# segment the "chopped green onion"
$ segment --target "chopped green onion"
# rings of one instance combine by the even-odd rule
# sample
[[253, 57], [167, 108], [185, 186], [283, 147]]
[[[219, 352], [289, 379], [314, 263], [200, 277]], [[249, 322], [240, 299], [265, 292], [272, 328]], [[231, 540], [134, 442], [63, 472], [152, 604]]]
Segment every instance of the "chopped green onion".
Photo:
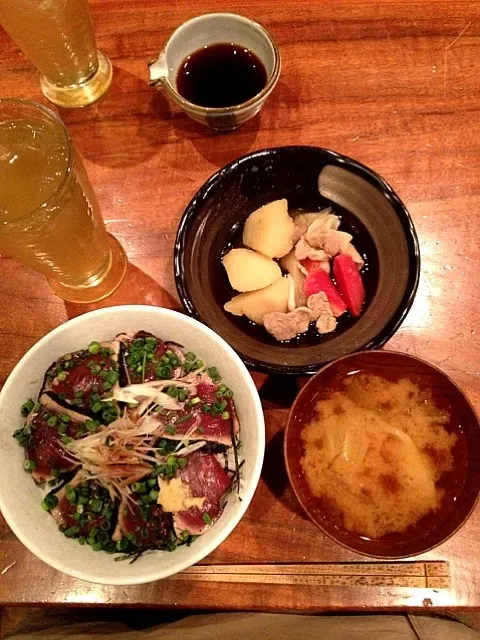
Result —
[[166, 468], [166, 465], [162, 464], [155, 467], [154, 471], [153, 469], [151, 476], [152, 474], [154, 476], [153, 480], [154, 479], [160, 474], [164, 473]]
[[49, 426], [54, 427], [56, 426], [58, 419], [57, 417], [52, 415], [48, 418], [47, 423]]
[[191, 399], [190, 404], [193, 406], [201, 402], [201, 398], [197, 397], [193, 397], [195, 398]]
[[25, 429], [18, 429], [14, 432], [13, 436], [18, 442], [21, 446], [25, 446], [27, 444], [28, 440], [28, 436], [25, 435], [24, 430]]
[[169, 379], [171, 375], [172, 371], [172, 367], [168, 365], [162, 365], [164, 366], [159, 366], [155, 368], [155, 372], [158, 378], [163, 379]]
[[148, 486], [151, 487], [155, 487], [157, 485], [157, 481], [156, 478], [149, 478], [147, 481]]
[[210, 376], [213, 382], [218, 382], [221, 378], [218, 371], [216, 367], [211, 367], [207, 369], [208, 376], [209, 375]]
[[228, 420], [230, 418], [230, 414], [228, 411], [224, 411], [221, 416], [222, 420]]
[[88, 419], [85, 422], [85, 427], [90, 431], [95, 431], [98, 425], [96, 420]]
[[96, 401], [91, 407], [92, 412], [97, 413], [103, 409], [103, 403], [99, 401]]
[[170, 435], [175, 435], [176, 433], [176, 429], [174, 425], [167, 425], [164, 430], [164, 432]]
[[64, 423], [69, 423], [70, 421], [70, 417], [66, 414], [61, 414], [60, 416], [60, 420]]
[[192, 352], [188, 352], [185, 357], [187, 361], [196, 361], [196, 355]]
[[99, 353], [101, 346], [99, 342], [97, 341], [92, 341], [89, 346], [88, 349], [89, 352], [94, 355]]
[[68, 353], [64, 355], [63, 358], [64, 361], [68, 361], [72, 360], [72, 354], [70, 353]]
[[209, 514], [205, 512], [204, 514], [203, 512], [202, 518], [205, 524], [207, 525], [211, 525], [213, 521]]
[[75, 398], [82, 399], [84, 395], [84, 391], [83, 390], [79, 390], [74, 393]]
[[91, 502], [91, 510], [95, 513], [100, 513], [103, 509], [103, 504], [102, 500], [98, 499], [93, 499]]
[[179, 394], [179, 392], [178, 388], [174, 386], [170, 386], [167, 390], [167, 394], [171, 397], [173, 398], [177, 398]]
[[77, 534], [79, 533], [79, 527], [75, 525], [69, 528], [64, 531], [64, 535], [67, 537], [73, 537]]
[[65, 381], [67, 377], [68, 373], [66, 371], [62, 371], [57, 375], [57, 379], [61, 382]]
[[64, 434], [64, 435], [61, 436], [61, 442], [64, 444], [68, 444], [72, 442], [72, 438], [71, 438]]
[[75, 504], [78, 502], [78, 498], [77, 491], [72, 486], [67, 484], [65, 488], [65, 494], [68, 500], [71, 504]]
[[159, 493], [158, 490], [154, 489], [153, 489], [148, 493], [149, 499], [150, 497], [151, 502], [156, 502], [158, 498]]
[[50, 493], [46, 495], [41, 504], [42, 509], [46, 510], [44, 511], [49, 511], [56, 506], [57, 506], [58, 502], [58, 498], [54, 494]]
[[82, 545], [84, 545], [86, 541], [86, 540], [85, 536], [79, 536], [78, 540], [77, 538], [79, 544]]
[[192, 418], [192, 414], [190, 413], [191, 414], [187, 414], [176, 419], [175, 424], [175, 426], [185, 422], [191, 418]]
[[132, 491], [136, 493], [145, 493], [146, 491], [146, 483], [144, 482], [134, 482], [132, 485]]
[[23, 404], [21, 408], [21, 413], [24, 417], [28, 416], [34, 407], [35, 406], [33, 400], [29, 400]]
[[36, 467], [36, 464], [34, 460], [29, 459], [25, 459], [23, 465], [25, 470], [29, 471], [33, 471]]
[[131, 533], [127, 533], [126, 536], [127, 540], [133, 544], [134, 545], [138, 544], [137, 543], [137, 538], [135, 534]]
[[174, 456], [169, 456], [167, 459], [166, 464], [171, 467], [176, 465], [177, 463], [177, 458]]
[[113, 514], [113, 511], [109, 506], [105, 507], [102, 513], [103, 516], [108, 520], [109, 520], [112, 518]]
[[96, 538], [97, 542], [105, 543], [109, 541], [109, 536], [107, 532], [103, 530], [99, 532]]
[[129, 543], [128, 539], [124, 538], [121, 538], [123, 539], [117, 541], [116, 544], [116, 550], [120, 552], [124, 551], [128, 548], [129, 544]]
[[62, 435], [66, 433], [68, 429], [68, 425], [62, 422], [61, 422], [59, 426], [58, 427], [58, 433]]
[[107, 371], [107, 380], [110, 384], [114, 385], [118, 380], [119, 379], [119, 375], [115, 370], [111, 369]]
[[180, 469], [184, 469], [185, 468], [187, 464], [187, 460], [185, 458], [181, 457], [180, 457], [176, 460], [178, 460], [178, 467], [179, 465]]

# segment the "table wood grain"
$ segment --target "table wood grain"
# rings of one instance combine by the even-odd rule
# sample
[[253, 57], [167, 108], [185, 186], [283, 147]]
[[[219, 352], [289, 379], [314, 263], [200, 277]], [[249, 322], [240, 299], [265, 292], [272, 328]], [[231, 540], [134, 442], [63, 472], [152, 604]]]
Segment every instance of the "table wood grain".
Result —
[[[479, 4], [468, 1], [337, 0], [333, 2], [268, 0], [235, 2], [235, 9], [270, 28], [282, 51], [283, 67], [280, 82], [261, 114], [234, 134], [216, 135], [187, 119], [163, 94], [148, 86], [146, 62], [158, 53], [172, 29], [200, 12], [225, 10], [225, 3], [215, 0], [165, 2], [161, 0], [95, 0], [91, 1], [98, 44], [114, 61], [114, 80], [108, 95], [99, 103], [83, 110], [60, 111], [83, 157], [109, 229], [125, 247], [130, 261], [128, 276], [120, 290], [103, 304], [142, 303], [179, 307], [172, 272], [173, 241], [181, 214], [198, 187], [222, 165], [245, 153], [270, 146], [300, 144], [324, 146], [353, 157], [377, 170], [398, 192], [411, 213], [420, 238], [422, 257], [421, 283], [415, 303], [404, 324], [386, 348], [415, 354], [443, 368], [462, 388], [480, 410], [479, 288], [480, 230], [480, 176], [478, 163], [480, 134], [480, 41]], [[232, 584], [171, 580], [135, 587], [111, 587], [84, 583], [52, 570], [26, 551], [1, 520], [0, 527], [0, 602], [7, 604], [53, 604], [301, 611], [480, 607], [480, 506], [460, 532], [445, 544], [418, 559], [425, 561], [447, 561], [451, 572], [451, 589], [343, 586]], [[323, 537], [303, 515], [287, 482], [282, 456], [282, 434], [288, 405], [302, 381], [288, 381], [255, 375], [266, 413], [268, 442], [262, 478], [250, 508], [233, 533], [204, 564], [325, 563], [366, 561]], [[27, 349], [54, 327], [87, 309], [56, 299], [41, 276], [2, 255], [0, 265], [0, 384]], [[37, 73], [4, 32], [0, 32], [0, 95], [42, 100]]]

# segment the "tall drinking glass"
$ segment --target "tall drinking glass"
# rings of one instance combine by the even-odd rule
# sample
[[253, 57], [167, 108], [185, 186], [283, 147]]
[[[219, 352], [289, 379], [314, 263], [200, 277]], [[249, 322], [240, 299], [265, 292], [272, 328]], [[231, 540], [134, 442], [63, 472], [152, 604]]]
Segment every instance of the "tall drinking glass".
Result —
[[82, 163], [74, 148], [67, 130], [59, 118], [50, 110], [32, 101], [0, 99], [0, 252], [5, 253], [44, 274], [54, 292], [66, 300], [89, 303], [105, 298], [118, 287], [126, 271], [126, 257], [119, 243], [107, 234], [96, 199]]
[[100, 98], [107, 90], [111, 83], [112, 69], [109, 59], [96, 49], [90, 14], [87, 0], [0, 0], [0, 23], [10, 35], [24, 53], [37, 67], [41, 74], [41, 87], [44, 94], [51, 102], [63, 107], [80, 107], [88, 105]]

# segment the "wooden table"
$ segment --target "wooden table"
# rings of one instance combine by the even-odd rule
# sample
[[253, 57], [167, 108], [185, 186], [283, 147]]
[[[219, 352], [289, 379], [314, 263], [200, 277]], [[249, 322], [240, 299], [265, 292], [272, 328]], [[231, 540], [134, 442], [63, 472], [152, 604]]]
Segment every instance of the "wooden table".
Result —
[[[401, 329], [387, 346], [428, 359], [452, 376], [480, 410], [480, 359], [479, 340], [480, 178], [478, 161], [480, 134], [480, 56], [478, 6], [471, 2], [338, 0], [334, 2], [267, 0], [242, 0], [236, 9], [269, 27], [282, 50], [283, 70], [278, 87], [259, 116], [234, 134], [216, 135], [189, 120], [161, 94], [148, 86], [146, 62], [158, 52], [173, 28], [197, 13], [225, 9], [219, 0], [165, 2], [161, 0], [92, 0], [98, 44], [111, 58], [115, 67], [113, 85], [103, 101], [86, 109], [60, 112], [85, 162], [109, 229], [123, 244], [131, 262], [126, 283], [106, 304], [144, 303], [178, 307], [172, 271], [173, 244], [177, 225], [187, 203], [206, 178], [233, 158], [259, 148], [290, 144], [319, 145], [339, 151], [373, 167], [397, 190], [412, 214], [422, 246], [422, 278], [416, 301]], [[0, 525], [0, 601], [7, 604], [137, 605], [182, 608], [260, 609], [283, 611], [304, 611], [433, 607], [440, 608], [480, 607], [480, 506], [460, 532], [444, 545], [419, 559], [449, 561], [452, 589], [382, 586], [292, 586], [201, 583], [169, 580], [138, 587], [117, 588], [88, 584], [55, 572], [27, 552], [2, 521]], [[310, 563], [364, 561], [323, 537], [303, 515], [288, 485], [282, 457], [282, 434], [287, 407], [299, 383], [256, 377], [266, 411], [268, 444], [262, 480], [247, 514], [231, 536], [204, 563]], [[1, 384], [23, 353], [52, 328], [85, 310], [56, 299], [41, 276], [3, 256], [0, 263], [0, 380]], [[42, 100], [36, 72], [2, 31], [0, 35], [0, 95]]]

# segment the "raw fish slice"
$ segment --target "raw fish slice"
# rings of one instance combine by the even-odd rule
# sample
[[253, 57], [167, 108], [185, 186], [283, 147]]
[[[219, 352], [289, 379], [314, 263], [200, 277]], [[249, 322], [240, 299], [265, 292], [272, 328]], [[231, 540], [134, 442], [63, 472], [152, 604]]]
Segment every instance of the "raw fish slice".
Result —
[[[51, 514], [57, 523], [67, 528], [75, 527], [78, 529], [75, 537], [80, 535], [88, 536], [93, 529], [103, 530], [111, 534], [113, 531], [113, 521], [108, 519], [104, 513], [104, 509], [108, 509], [113, 512], [115, 506], [105, 489], [99, 486], [95, 481], [87, 480], [87, 476], [80, 470], [71, 481], [56, 494], [58, 501], [57, 506], [52, 509]], [[67, 496], [66, 486], [77, 489], [81, 486], [86, 488], [86, 495], [83, 497], [88, 498], [88, 503], [83, 505], [82, 513], [79, 513], [76, 503], [69, 500]], [[92, 500], [98, 501], [101, 507], [99, 511], [93, 511], [92, 506]], [[95, 509], [99, 509], [96, 505]]]
[[[89, 418], [73, 411], [65, 409], [44, 393], [39, 399], [40, 407], [38, 411], [30, 414], [27, 420], [27, 425], [32, 430], [25, 448], [26, 459], [31, 460], [36, 464], [32, 472], [32, 476], [36, 483], [40, 483], [51, 480], [61, 473], [71, 471], [79, 465], [66, 450], [61, 441], [62, 434], [73, 439], [86, 432], [85, 423]], [[70, 422], [64, 423], [61, 419], [61, 415], [68, 415]], [[54, 425], [49, 423], [52, 419], [56, 420]], [[65, 432], [60, 434], [59, 427]]]
[[187, 531], [193, 535], [200, 535], [218, 519], [223, 510], [221, 500], [231, 485], [232, 477], [226, 473], [222, 466], [214, 455], [196, 452], [187, 457], [187, 466], [178, 474], [184, 484], [188, 485], [190, 493], [193, 497], [205, 498], [201, 507], [192, 507], [186, 510], [174, 514], [174, 527], [178, 536]]
[[[189, 414], [185, 411], [179, 412], [174, 417], [170, 418], [160, 414], [152, 414], [145, 418], [145, 426], [152, 424], [157, 424], [157, 429], [156, 434], [160, 437], [166, 439], [179, 441], [186, 438], [191, 441], [200, 440], [215, 442], [229, 446], [232, 444], [232, 418], [224, 419], [220, 416], [216, 417], [205, 413], [200, 409], [192, 409]], [[187, 416], [192, 416], [178, 424], [176, 424], [177, 420], [181, 420]]]
[[112, 394], [112, 390], [118, 386], [118, 375], [110, 382], [107, 378], [107, 374], [111, 371], [115, 374], [118, 369], [118, 358], [120, 346], [118, 341], [100, 343], [100, 352], [93, 354], [87, 350], [83, 350], [67, 354], [58, 360], [52, 365], [47, 373], [47, 380], [44, 390], [53, 393], [63, 402], [81, 411], [90, 411], [99, 399], [105, 398]]
[[140, 505], [124, 498], [123, 498], [119, 508], [117, 524], [112, 537], [114, 541], [120, 540], [129, 534], [134, 535], [136, 540], [135, 545], [140, 548], [150, 548], [158, 546], [170, 539], [172, 534], [172, 523], [171, 516], [165, 513], [160, 505], [156, 503], [151, 503], [147, 505]]
[[[158, 378], [155, 370], [159, 361], [166, 353], [170, 347], [160, 339], [149, 332], [144, 331], [140, 331], [136, 333], [124, 334], [118, 335], [116, 339], [122, 344], [122, 354], [121, 361], [127, 384], [135, 384], [157, 380]], [[157, 340], [155, 347], [151, 352], [152, 358], [145, 361], [145, 363], [134, 361], [134, 357], [131, 353], [131, 349], [136, 340], [147, 339], [147, 338]]]

